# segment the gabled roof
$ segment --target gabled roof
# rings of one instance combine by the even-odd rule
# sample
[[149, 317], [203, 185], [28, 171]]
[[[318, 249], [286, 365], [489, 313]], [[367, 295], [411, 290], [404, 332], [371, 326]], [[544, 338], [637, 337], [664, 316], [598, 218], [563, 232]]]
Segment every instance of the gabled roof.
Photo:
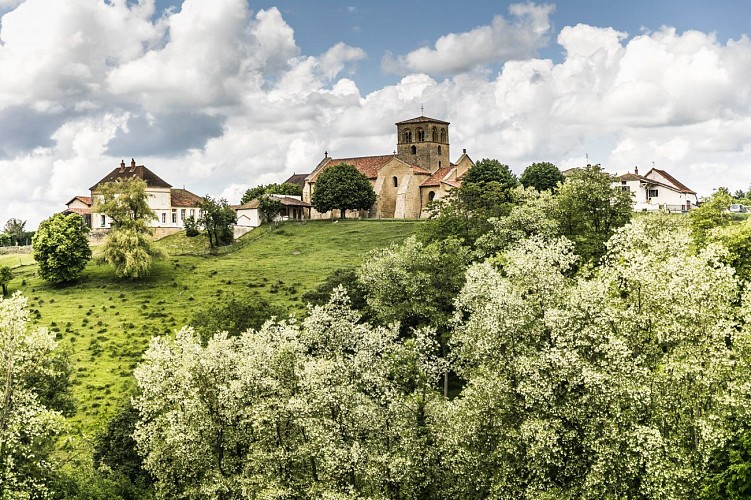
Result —
[[313, 183], [324, 169], [343, 163], [352, 165], [369, 179], [373, 179], [377, 178], [379, 170], [390, 161], [396, 157], [392, 154], [387, 155], [370, 156], [347, 158], [328, 158], [328, 161], [324, 160], [315, 171], [306, 177], [306, 181]]
[[420, 187], [439, 186], [443, 182], [453, 186], [458, 184], [455, 182], [445, 180], [455, 168], [454, 166], [440, 168], [434, 172], [431, 176], [420, 184]]
[[424, 116], [420, 116], [422, 117], [418, 117], [395, 123], [397, 125], [408, 124], [413, 124], [429, 122], [447, 125], [451, 124], [448, 122]]
[[305, 183], [305, 179], [310, 174], [294, 174], [288, 178], [284, 183], [287, 183], [297, 185], [301, 188], [303, 188]]
[[92, 213], [90, 208], [66, 208], [65, 210], [60, 213], [64, 214], [68, 214], [73, 213], [80, 215], [84, 215]]
[[636, 174], [632, 173], [629, 172], [618, 177], [618, 180], [623, 181], [629, 181], [646, 180], [645, 178]]
[[164, 188], [171, 188], [171, 185], [166, 182], [146, 167], [142, 165], [135, 165], [135, 161], [131, 159], [131, 165], [127, 167], [123, 161], [121, 165], [113, 170], [93, 186], [89, 189], [94, 192], [100, 184], [111, 182], [121, 179], [126, 179], [136, 177], [146, 181], [147, 187]]
[[197, 207], [202, 198], [184, 189], [176, 188], [171, 189], [171, 206], [176, 207]]
[[649, 179], [650, 173], [655, 172], [663, 177], [671, 183], [679, 191], [683, 193], [690, 194], [696, 194], [696, 192], [692, 190], [680, 182], [671, 175], [665, 171], [660, 169], [653, 168], [644, 176]]
[[92, 204], [92, 197], [88, 196], [82, 196], [78, 195], [80, 196], [76, 196], [67, 202], [66, 205], [70, 205], [72, 203], [77, 200], [89, 206], [93, 205]]

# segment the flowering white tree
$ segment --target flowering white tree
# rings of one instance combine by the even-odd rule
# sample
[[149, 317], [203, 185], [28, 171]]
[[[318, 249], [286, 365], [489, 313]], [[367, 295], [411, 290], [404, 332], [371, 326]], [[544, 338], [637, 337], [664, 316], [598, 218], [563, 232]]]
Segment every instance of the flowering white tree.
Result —
[[135, 375], [141, 393], [134, 401], [142, 416], [134, 434], [146, 468], [155, 476], [157, 493], [162, 497], [215, 498], [256, 497], [266, 498], [376, 496], [393, 496], [392, 492], [411, 492], [418, 496], [430, 488], [435, 451], [428, 446], [430, 405], [441, 398], [432, 390], [443, 367], [429, 335], [419, 332], [409, 341], [400, 341], [397, 328], [376, 328], [360, 323], [358, 315], [350, 310], [347, 296], [341, 288], [335, 290], [329, 305], [313, 308], [304, 324], [268, 322], [259, 332], [249, 331], [233, 339], [220, 332], [203, 347], [190, 329], [181, 330], [174, 341], [162, 338], [154, 339]]
[[55, 466], [49, 459], [55, 436], [63, 429], [64, 420], [60, 412], [47, 408], [44, 399], [38, 392], [40, 379], [57, 377], [53, 354], [57, 346], [52, 335], [45, 329], [30, 329], [26, 299], [17, 293], [10, 298], [0, 301], [0, 498], [13, 498], [44, 497], [48, 493], [48, 482]]
[[623, 497], [696, 498], [710, 455], [727, 441], [736, 427], [748, 421], [750, 334], [740, 320], [747, 315], [732, 268], [722, 264], [722, 249], [714, 246], [693, 254], [688, 231], [681, 221], [658, 216], [640, 218], [614, 235], [602, 266], [593, 275], [567, 279], [566, 268], [573, 263], [564, 240], [552, 245], [539, 239], [524, 240], [499, 256], [500, 270], [487, 263], [470, 268], [466, 286], [458, 301], [467, 317], [454, 336], [459, 371], [469, 381], [461, 396], [446, 406], [440, 446], [452, 475], [445, 491], [451, 496], [467, 498], [497, 497], [610, 498]]

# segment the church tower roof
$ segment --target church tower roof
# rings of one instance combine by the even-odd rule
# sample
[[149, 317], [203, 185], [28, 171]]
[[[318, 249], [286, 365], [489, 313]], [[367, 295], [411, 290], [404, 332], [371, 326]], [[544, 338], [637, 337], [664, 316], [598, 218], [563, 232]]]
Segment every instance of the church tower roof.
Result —
[[395, 125], [411, 124], [428, 122], [440, 124], [449, 125], [450, 123], [448, 122], [424, 116], [418, 117], [395, 123], [397, 124]]

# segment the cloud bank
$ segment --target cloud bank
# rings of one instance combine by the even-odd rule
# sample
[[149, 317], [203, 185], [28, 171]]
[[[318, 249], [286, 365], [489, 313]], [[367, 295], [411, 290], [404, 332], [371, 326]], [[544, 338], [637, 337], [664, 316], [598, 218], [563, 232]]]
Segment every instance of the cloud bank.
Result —
[[[654, 164], [669, 171], [703, 195], [719, 185], [745, 189], [751, 181], [751, 89], [751, 42], [747, 37], [723, 42], [711, 34], [694, 31], [679, 33], [669, 27], [632, 37], [611, 28], [580, 25], [563, 27], [555, 40], [564, 54], [559, 63], [532, 55], [550, 32], [551, 7], [531, 4], [512, 8], [511, 21], [496, 17], [491, 24], [463, 34], [443, 36], [419, 58], [412, 53], [392, 59], [408, 73], [397, 82], [363, 96], [357, 86], [357, 67], [369, 54], [337, 41], [322, 54], [306, 54], [295, 40], [294, 31], [276, 8], [251, 12], [245, 0], [186, 0], [180, 10], [154, 19], [154, 1], [104, 3], [87, 0], [28, 0], [1, 18], [0, 72], [7, 77], [0, 80], [0, 225], [11, 216], [29, 220], [30, 227], [57, 211], [74, 195], [82, 194], [124, 158], [135, 157], [173, 185], [237, 201], [245, 188], [261, 183], [280, 182], [293, 173], [309, 172], [324, 154], [347, 156], [390, 153], [395, 147], [395, 121], [417, 116], [423, 103], [426, 114], [452, 122], [452, 159], [465, 147], [473, 158], [492, 157], [510, 165], [518, 174], [532, 161], [552, 161], [562, 168], [584, 164], [586, 157], [614, 172]], [[497, 75], [482, 69], [485, 63], [506, 60]], [[475, 40], [496, 40], [491, 49]]]

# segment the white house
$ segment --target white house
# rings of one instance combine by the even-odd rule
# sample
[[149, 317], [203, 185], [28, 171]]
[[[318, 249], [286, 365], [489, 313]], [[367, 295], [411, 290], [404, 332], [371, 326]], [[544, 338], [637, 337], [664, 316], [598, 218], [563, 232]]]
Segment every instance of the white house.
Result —
[[618, 177], [616, 183], [620, 188], [633, 194], [635, 211], [641, 211], [666, 210], [672, 212], [684, 212], [690, 210], [696, 206], [698, 202], [697, 193], [686, 186], [664, 170], [653, 168], [644, 176], [639, 175], [637, 166], [632, 173], [627, 173]]
[[[303, 201], [301, 196], [270, 194], [282, 203], [282, 211], [276, 220], [281, 221], [310, 219], [311, 204]], [[244, 204], [234, 207], [237, 217], [236, 226], [243, 227], [257, 227], [261, 225], [260, 203], [260, 199], [254, 199]]]
[[184, 228], [185, 220], [192, 216], [197, 219], [200, 215], [199, 203], [200, 197], [184, 189], [174, 188], [146, 167], [142, 165], [137, 165], [133, 158], [127, 167], [124, 161], [116, 168], [90, 188], [91, 196], [76, 196], [67, 204], [68, 208], [66, 211], [79, 213], [88, 212], [90, 228], [95, 229], [107, 229], [111, 227], [111, 219], [105, 215], [97, 212], [97, 204], [103, 200], [99, 189], [102, 184], [115, 181], [119, 179], [138, 178], [147, 183], [146, 191], [150, 208], [156, 213], [157, 218], [151, 221], [150, 226], [157, 229], [157, 237]]

